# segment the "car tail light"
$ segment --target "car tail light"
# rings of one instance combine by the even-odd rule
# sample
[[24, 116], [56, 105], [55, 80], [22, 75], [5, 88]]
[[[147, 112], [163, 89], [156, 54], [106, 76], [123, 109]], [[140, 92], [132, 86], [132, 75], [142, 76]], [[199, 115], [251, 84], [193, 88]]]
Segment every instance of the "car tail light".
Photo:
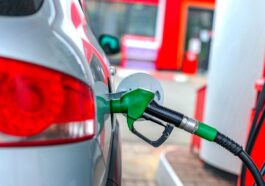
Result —
[[93, 93], [91, 88], [83, 82], [63, 73], [40, 66], [21, 61], [4, 58], [0, 58], [0, 146], [16, 146], [67, 143], [92, 138], [95, 133], [95, 109]]

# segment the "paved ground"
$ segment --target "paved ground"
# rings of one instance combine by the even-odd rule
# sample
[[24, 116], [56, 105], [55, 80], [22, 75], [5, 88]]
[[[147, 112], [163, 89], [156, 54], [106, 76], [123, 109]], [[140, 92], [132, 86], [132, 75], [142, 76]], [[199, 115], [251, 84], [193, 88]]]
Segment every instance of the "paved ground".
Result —
[[195, 155], [191, 153], [190, 154], [189, 148], [184, 148], [174, 147], [176, 148], [166, 153], [166, 158], [182, 182], [184, 186], [235, 186], [236, 184], [235, 180], [228, 180], [226, 176], [219, 172], [218, 173], [208, 169], [204, 167], [204, 165], [200, 159]]
[[[125, 117], [119, 116], [118, 118], [121, 125], [121, 130], [123, 157], [123, 186], [152, 186], [156, 185], [154, 177], [158, 165], [160, 153], [163, 151], [174, 148], [173, 144], [180, 146], [189, 146], [190, 135], [182, 131], [175, 129], [170, 137], [167, 141], [166, 144], [159, 148], [154, 148], [144, 142], [129, 132], [126, 122]], [[196, 91], [199, 87], [205, 83], [205, 77], [183, 77], [182, 75], [171, 72], [159, 72], [161, 73], [150, 72], [160, 79], [159, 80], [165, 92], [165, 101], [164, 105], [166, 106], [184, 113], [189, 116], [193, 117]], [[138, 127], [146, 135], [154, 140], [161, 132], [161, 130], [148, 122], [139, 122]], [[116, 86], [122, 78], [134, 72], [135, 71], [122, 70], [118, 70], [116, 81]]]
[[148, 145], [142, 143], [132, 142], [123, 142], [122, 147], [122, 158], [123, 162], [122, 173], [123, 173], [122, 180], [122, 186], [157, 186], [157, 184], [155, 180], [155, 175], [157, 168], [159, 162], [160, 154], [166, 150], [170, 150], [174, 148], [175, 147], [171, 145], [167, 145], [160, 148], [153, 148]]

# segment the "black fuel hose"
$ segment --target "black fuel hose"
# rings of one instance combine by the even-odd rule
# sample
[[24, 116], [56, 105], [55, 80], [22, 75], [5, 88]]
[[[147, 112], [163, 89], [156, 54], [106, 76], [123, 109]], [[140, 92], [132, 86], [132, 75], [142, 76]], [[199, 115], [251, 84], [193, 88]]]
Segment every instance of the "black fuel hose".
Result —
[[[189, 132], [194, 133], [199, 136], [210, 141], [212, 141], [218, 144], [226, 149], [241, 159], [245, 166], [249, 169], [255, 180], [258, 186], [265, 186], [265, 184], [262, 176], [258, 169], [247, 153], [246, 153], [240, 145], [228, 137], [219, 132], [215, 129], [202, 123], [197, 122], [198, 126], [195, 125], [187, 126], [192, 123], [194, 124], [192, 120], [191, 119], [190, 122], [187, 122], [190, 119], [188, 118], [182, 114], [168, 108], [161, 106], [154, 101], [149, 104], [145, 111], [146, 113], [159, 119], [172, 124], [176, 127], [181, 127], [181, 124], [183, 124], [183, 119], [186, 120], [187, 128], [184, 127], [183, 129]], [[197, 129], [195, 130], [189, 130], [193, 127]]]
[[[257, 104], [256, 110], [252, 124], [249, 134], [246, 146], [246, 152], [249, 154], [251, 154], [255, 143], [257, 139], [258, 135], [264, 121], [265, 117], [265, 110], [262, 111], [263, 105], [264, 107], [265, 97], [265, 83], [264, 83], [261, 91], [259, 97]], [[242, 167], [241, 173], [240, 184], [241, 186], [245, 186], [246, 167], [244, 164]], [[261, 116], [259, 115], [261, 114]], [[259, 117], [260, 116], [260, 119]]]

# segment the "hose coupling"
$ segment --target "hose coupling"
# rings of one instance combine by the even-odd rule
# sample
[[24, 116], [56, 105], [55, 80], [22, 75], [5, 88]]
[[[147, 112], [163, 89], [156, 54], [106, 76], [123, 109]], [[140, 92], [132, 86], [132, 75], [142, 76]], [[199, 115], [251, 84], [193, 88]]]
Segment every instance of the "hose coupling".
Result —
[[193, 134], [198, 129], [199, 125], [198, 121], [195, 120], [191, 118], [184, 116], [179, 126], [179, 128], [180, 128], [188, 132]]

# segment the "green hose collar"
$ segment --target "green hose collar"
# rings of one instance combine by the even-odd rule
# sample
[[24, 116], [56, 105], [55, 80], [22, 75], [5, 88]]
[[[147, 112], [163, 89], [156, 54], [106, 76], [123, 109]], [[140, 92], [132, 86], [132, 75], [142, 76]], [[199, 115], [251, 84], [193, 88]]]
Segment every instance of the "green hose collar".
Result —
[[214, 141], [215, 137], [216, 139], [217, 133], [218, 133], [216, 129], [207, 125], [203, 123], [199, 123], [198, 129], [195, 131], [195, 135], [199, 136], [209, 141]]

